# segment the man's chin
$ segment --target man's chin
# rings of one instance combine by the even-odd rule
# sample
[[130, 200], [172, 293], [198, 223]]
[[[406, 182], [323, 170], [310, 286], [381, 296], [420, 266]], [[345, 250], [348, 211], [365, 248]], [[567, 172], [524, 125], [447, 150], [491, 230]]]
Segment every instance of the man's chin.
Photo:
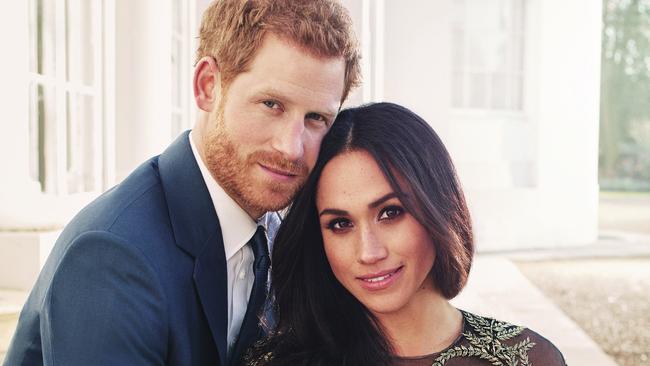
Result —
[[276, 186], [272, 187], [266, 187], [266, 189], [261, 189], [256, 192], [256, 200], [260, 207], [265, 208], [265, 211], [278, 211], [288, 206], [297, 192], [296, 187], [279, 187]]
[[264, 201], [264, 206], [266, 209], [266, 211], [277, 211], [282, 209], [286, 207], [290, 204], [292, 196], [294, 195], [288, 196], [286, 194], [278, 195], [268, 195]]

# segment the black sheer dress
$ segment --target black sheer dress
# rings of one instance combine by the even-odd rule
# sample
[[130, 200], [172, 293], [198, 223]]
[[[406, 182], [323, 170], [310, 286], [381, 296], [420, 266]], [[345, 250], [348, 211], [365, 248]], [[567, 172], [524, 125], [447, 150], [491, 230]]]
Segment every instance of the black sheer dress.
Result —
[[441, 352], [417, 357], [394, 357], [394, 366], [479, 366], [483, 365], [514, 366], [565, 366], [566, 364], [560, 351], [549, 341], [532, 330], [489, 318], [483, 317], [462, 311], [464, 321], [463, 332], [454, 343]]
[[[449, 346], [440, 352], [416, 357], [392, 357], [392, 366], [543, 366], [567, 366], [560, 351], [548, 340], [532, 330], [497, 320], [472, 314], [461, 310], [463, 317], [463, 330], [459, 337]], [[332, 365], [321, 360], [316, 362], [306, 354], [306, 358], [299, 356], [294, 352], [293, 360], [289, 362], [276, 360], [273, 343], [268, 339], [257, 344], [263, 352], [257, 353], [257, 357], [247, 357], [242, 364], [246, 366], [289, 365], [313, 366]], [[357, 366], [347, 364], [344, 366]]]

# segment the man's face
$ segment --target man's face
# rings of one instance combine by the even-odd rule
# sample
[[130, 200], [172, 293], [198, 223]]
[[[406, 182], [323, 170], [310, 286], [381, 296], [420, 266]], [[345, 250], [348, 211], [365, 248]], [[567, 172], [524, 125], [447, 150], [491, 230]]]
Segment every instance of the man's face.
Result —
[[227, 87], [216, 111], [211, 113], [209, 126], [203, 142], [207, 166], [213, 176], [230, 196], [253, 218], [257, 218], [267, 211], [277, 210], [287, 206], [315, 164], [322, 139], [330, 127], [338, 111], [343, 91], [345, 66], [343, 58], [318, 58], [273, 35], [267, 35], [247, 71], [237, 75]]

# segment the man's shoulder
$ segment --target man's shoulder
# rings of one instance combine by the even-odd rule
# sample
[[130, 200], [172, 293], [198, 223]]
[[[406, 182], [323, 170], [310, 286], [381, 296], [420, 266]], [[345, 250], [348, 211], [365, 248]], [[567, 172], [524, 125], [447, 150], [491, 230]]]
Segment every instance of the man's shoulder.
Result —
[[71, 245], [81, 237], [87, 237], [87, 233], [94, 233], [91, 237], [97, 238], [101, 235], [111, 242], [118, 239], [127, 244], [145, 251], [150, 243], [162, 243], [172, 240], [170, 224], [163, 189], [157, 171], [157, 158], [152, 158], [139, 167], [123, 181], [100, 196], [81, 210], [66, 226], [58, 239], [51, 256], [53, 261], [58, 262]]
[[[136, 220], [141, 222], [132, 222], [133, 225], [138, 225], [142, 229], [142, 224], [150, 218], [152, 213], [158, 212], [165, 206], [164, 194], [158, 173], [157, 157], [149, 160], [141, 165], [120, 183], [100, 196], [81, 210], [66, 227], [65, 231], [111, 231], [119, 235], [124, 233], [119, 228], [121, 221], [128, 220]], [[131, 226], [135, 230], [136, 226]]]

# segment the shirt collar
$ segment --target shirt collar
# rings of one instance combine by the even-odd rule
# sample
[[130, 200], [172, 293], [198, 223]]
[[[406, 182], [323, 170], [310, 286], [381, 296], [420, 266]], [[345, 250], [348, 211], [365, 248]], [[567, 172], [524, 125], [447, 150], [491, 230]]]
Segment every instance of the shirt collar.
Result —
[[[190, 132], [189, 137], [191, 148], [207, 187], [218, 217], [220, 224], [224, 245], [226, 260], [228, 260], [243, 247], [244, 247], [254, 234], [258, 225], [223, 189], [212, 176], [202, 160], [192, 138], [194, 132]], [[265, 216], [264, 214], [258, 222], [264, 222]]]

